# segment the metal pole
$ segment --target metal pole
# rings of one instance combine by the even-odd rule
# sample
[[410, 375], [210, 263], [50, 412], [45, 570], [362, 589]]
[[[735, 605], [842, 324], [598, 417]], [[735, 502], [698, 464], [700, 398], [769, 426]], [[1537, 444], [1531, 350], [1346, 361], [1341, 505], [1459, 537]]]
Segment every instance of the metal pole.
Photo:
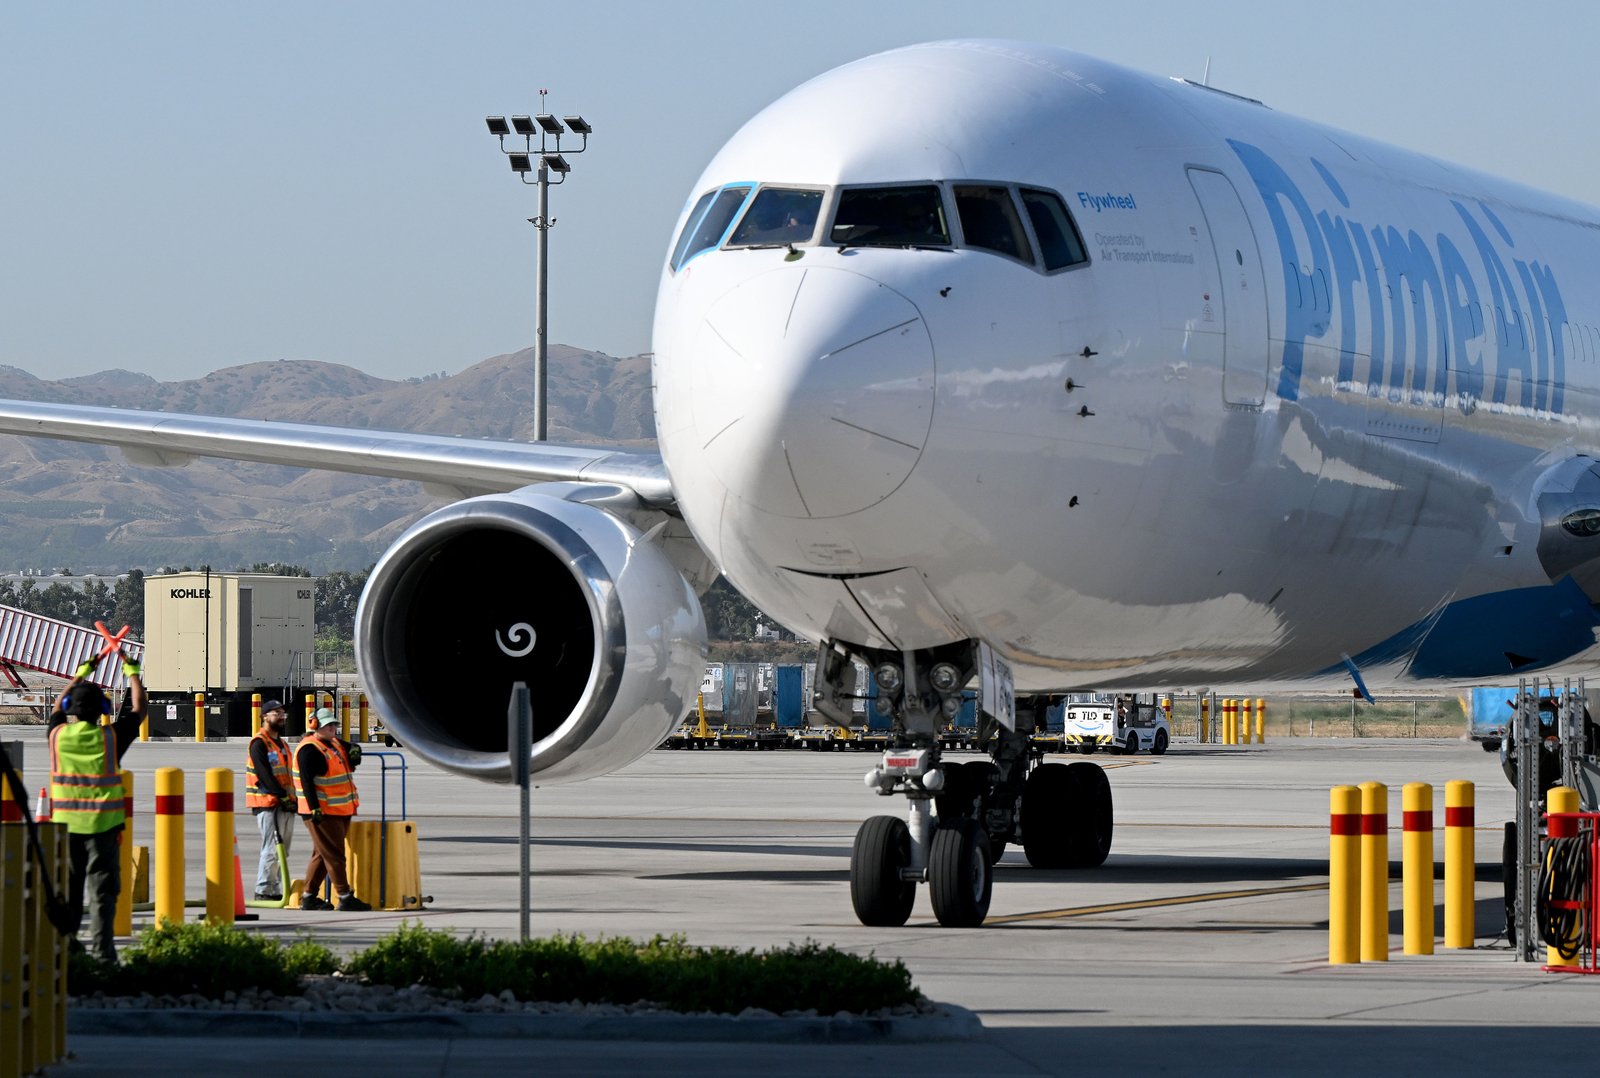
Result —
[[535, 379], [534, 411], [535, 415], [535, 441], [547, 440], [547, 303], [548, 257], [547, 240], [549, 227], [548, 206], [548, 168], [541, 158], [541, 163], [537, 170], [538, 212], [536, 227], [538, 232], [536, 253], [536, 312], [534, 361]]
[[532, 747], [532, 723], [530, 697], [526, 682], [516, 682], [513, 687], [508, 713], [508, 749], [513, 777], [519, 788], [520, 807], [519, 818], [519, 919], [520, 939], [530, 939], [530, 778], [530, 762]]

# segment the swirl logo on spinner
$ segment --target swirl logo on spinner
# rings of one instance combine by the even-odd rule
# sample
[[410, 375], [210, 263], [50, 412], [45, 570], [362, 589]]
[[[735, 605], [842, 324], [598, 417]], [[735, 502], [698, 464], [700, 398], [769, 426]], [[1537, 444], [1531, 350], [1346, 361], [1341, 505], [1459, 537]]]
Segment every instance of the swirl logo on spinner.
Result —
[[509, 627], [508, 633], [510, 645], [517, 645], [522, 638], [526, 637], [526, 644], [520, 647], [508, 646], [507, 640], [502, 639], [499, 629], [495, 631], [495, 640], [498, 647], [507, 657], [518, 658], [528, 655], [534, 648], [536, 641], [536, 634], [532, 626], [525, 622], [518, 622]]

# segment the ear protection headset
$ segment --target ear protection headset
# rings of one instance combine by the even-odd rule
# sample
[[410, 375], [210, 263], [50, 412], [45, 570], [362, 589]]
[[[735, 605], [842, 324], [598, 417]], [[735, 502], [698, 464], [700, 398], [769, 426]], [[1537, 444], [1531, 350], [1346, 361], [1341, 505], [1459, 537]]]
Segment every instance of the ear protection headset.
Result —
[[[64, 713], [70, 713], [72, 702], [70, 693], [63, 693], [56, 707]], [[111, 716], [113, 712], [110, 700], [102, 691], [100, 706], [102, 715]]]

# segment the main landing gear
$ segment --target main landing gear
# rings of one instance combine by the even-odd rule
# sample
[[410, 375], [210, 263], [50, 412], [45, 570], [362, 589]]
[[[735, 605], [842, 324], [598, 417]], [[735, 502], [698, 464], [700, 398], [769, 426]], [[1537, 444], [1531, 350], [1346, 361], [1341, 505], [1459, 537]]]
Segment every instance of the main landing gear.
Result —
[[[975, 674], [976, 647], [965, 644], [914, 652], [857, 652], [872, 665], [878, 694], [869, 705], [893, 720], [890, 747], [864, 781], [881, 796], [905, 795], [906, 816], [878, 815], [866, 820], [856, 834], [851, 863], [851, 899], [858, 919], [868, 926], [899, 926], [908, 921], [919, 883], [927, 883], [935, 918], [946, 927], [974, 927], [983, 924], [991, 901], [994, 866], [1010, 843], [1019, 843], [1033, 868], [1086, 868], [1101, 865], [1110, 851], [1113, 828], [1112, 798], [1104, 771], [1092, 762], [1046, 763], [1030, 748], [1029, 729], [981, 731], [980, 743], [990, 745], [990, 760], [944, 761], [938, 734], [940, 723], [958, 713], [963, 688]], [[836, 644], [824, 643], [819, 663], [817, 707], [836, 722], [849, 723], [853, 674], [849, 654]]]

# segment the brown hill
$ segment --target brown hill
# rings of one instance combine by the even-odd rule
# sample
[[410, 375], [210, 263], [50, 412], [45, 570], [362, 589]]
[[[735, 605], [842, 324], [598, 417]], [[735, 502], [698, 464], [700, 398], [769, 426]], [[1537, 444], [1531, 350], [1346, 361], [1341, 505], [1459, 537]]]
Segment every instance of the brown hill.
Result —
[[[410, 522], [439, 503], [414, 483], [225, 461], [197, 460], [180, 469], [131, 466], [117, 450], [72, 443], [0, 437], [0, 511], [8, 525], [0, 531], [0, 569], [69, 567], [81, 572], [207, 564], [223, 569], [264, 561], [288, 561], [319, 571], [365, 567]], [[301, 360], [256, 363], [220, 370], [198, 379], [168, 382], [117, 369], [55, 382], [12, 367], [0, 367], [0, 397], [512, 439], [533, 437], [533, 378], [531, 350], [488, 359], [455, 375], [391, 381], [338, 365]], [[650, 444], [654, 434], [648, 357], [616, 358], [562, 346], [551, 346], [549, 436], [556, 441]]]

